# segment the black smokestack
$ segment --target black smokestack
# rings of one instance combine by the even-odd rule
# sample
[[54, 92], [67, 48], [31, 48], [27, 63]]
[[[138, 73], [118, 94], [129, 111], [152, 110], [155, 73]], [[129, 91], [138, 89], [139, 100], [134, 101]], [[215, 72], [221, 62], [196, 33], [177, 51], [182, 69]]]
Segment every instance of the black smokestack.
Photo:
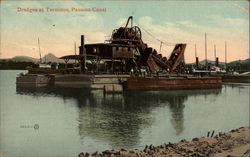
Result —
[[81, 35], [81, 46], [84, 46], [84, 35]]
[[214, 65], [219, 66], [219, 59], [220, 58], [216, 57], [216, 64]]
[[196, 57], [196, 65], [197, 69], [199, 65], [199, 59], [200, 58]]
[[84, 35], [81, 35], [81, 45], [79, 50], [79, 54], [82, 55], [84, 54], [83, 50], [84, 52]]
[[86, 58], [87, 60], [86, 54], [86, 50], [84, 44], [84, 35], [81, 35], [81, 44], [79, 48], [79, 55], [83, 56], [83, 59], [82, 57], [80, 63], [81, 61], [81, 70], [82, 72], [86, 72]]

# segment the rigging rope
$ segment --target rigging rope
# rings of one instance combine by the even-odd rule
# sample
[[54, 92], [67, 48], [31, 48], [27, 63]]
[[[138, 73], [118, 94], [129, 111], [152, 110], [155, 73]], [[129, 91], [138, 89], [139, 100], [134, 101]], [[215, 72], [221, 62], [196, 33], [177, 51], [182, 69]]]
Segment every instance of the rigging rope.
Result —
[[145, 29], [140, 25], [139, 24], [139, 23], [134, 20], [135, 23], [141, 28], [142, 28], [142, 31], [143, 29], [146, 33], [159, 42], [167, 46], [173, 46], [177, 44], [175, 43], [173, 43], [165, 42], [157, 38], [151, 33]]

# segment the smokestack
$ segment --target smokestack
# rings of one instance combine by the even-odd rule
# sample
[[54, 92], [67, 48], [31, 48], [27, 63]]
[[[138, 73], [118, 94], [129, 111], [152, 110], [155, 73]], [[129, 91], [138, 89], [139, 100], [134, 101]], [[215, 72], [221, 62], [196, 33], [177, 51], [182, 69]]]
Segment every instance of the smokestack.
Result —
[[81, 35], [81, 46], [84, 46], [84, 35]]
[[85, 72], [87, 68], [86, 67], [86, 61], [87, 57], [86, 56], [86, 52], [84, 44], [84, 35], [81, 35], [81, 46], [79, 48], [79, 55], [83, 55], [83, 58], [81, 60], [81, 71], [84, 72]]
[[79, 52], [80, 55], [83, 55], [84, 53], [84, 35], [81, 35], [81, 44]]
[[200, 58], [196, 57], [196, 65], [197, 69], [199, 65], [199, 59]]
[[219, 59], [220, 58], [216, 57], [216, 64], [215, 64], [218, 68], [219, 64]]

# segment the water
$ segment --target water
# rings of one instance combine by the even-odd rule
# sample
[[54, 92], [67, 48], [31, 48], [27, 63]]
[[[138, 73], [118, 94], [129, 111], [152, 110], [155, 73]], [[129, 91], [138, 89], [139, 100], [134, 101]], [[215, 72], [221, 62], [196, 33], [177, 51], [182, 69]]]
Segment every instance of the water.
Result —
[[214, 130], [216, 134], [220, 131], [228, 131], [243, 126], [249, 126], [249, 85], [226, 85], [222, 89], [210, 90], [163, 91], [130, 92], [126, 92], [122, 95], [104, 95], [101, 90], [46, 89], [16, 89], [15, 80], [17, 74], [24, 71], [0, 71], [0, 113], [1, 118], [0, 139], [0, 154], [6, 157], [75, 157], [81, 152], [89, 152], [102, 151], [108, 149], [134, 148], [143, 149], [145, 145], [153, 144], [158, 145], [170, 142], [177, 142], [183, 139], [189, 140], [195, 137], [206, 136], [207, 132]]

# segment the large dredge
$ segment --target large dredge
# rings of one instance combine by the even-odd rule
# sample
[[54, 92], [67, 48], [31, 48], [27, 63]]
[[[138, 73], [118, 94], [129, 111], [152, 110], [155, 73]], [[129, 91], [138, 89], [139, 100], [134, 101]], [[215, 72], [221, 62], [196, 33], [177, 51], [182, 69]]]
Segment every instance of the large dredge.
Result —
[[[61, 57], [62, 60], [63, 58], [66, 62], [70, 59], [77, 59], [81, 64], [81, 71], [84, 73], [94, 72], [95, 73], [126, 73], [133, 72], [138, 74], [143, 71], [154, 74], [159, 73], [177, 74], [185, 73], [185, 69], [184, 52], [187, 44], [177, 44], [174, 49], [169, 59], [157, 53], [157, 51], [143, 42], [140, 28], [137, 26], [133, 26], [132, 23], [133, 18], [130, 15], [125, 26], [118, 29], [113, 30], [112, 36], [108, 43], [88, 44], [84, 44], [84, 35], [81, 36], [81, 45], [79, 48], [79, 55], [72, 55]], [[90, 61], [92, 64], [92, 66], [87, 67], [86, 61]], [[101, 70], [100, 66], [101, 63], [103, 63], [105, 67]], [[93, 68], [94, 63], [97, 67]], [[129, 27], [129, 23], [131, 23], [131, 27]]]
[[70, 88], [99, 88], [103, 89], [107, 92], [120, 92], [124, 90], [159, 90], [182, 89], [196, 89], [217, 88], [221, 88], [222, 84], [221, 78], [215, 77], [195, 77], [187, 74], [187, 69], [185, 68], [184, 51], [185, 53], [186, 44], [176, 44], [169, 58], [164, 57], [154, 49], [143, 42], [141, 30], [138, 26], [133, 26], [133, 17], [130, 15], [125, 26], [114, 30], [112, 34], [111, 39], [106, 41], [105, 43], [87, 44], [84, 43], [84, 36], [81, 34], [81, 44], [79, 48], [79, 55], [70, 55], [61, 57], [60, 59], [64, 59], [66, 63], [70, 60], [76, 60], [79, 64], [79, 66], [74, 68], [66, 68], [57, 72], [56, 74], [45, 75], [31, 74], [35, 71], [29, 71], [29, 73], [23, 76], [17, 77], [17, 86], [50, 86]]

